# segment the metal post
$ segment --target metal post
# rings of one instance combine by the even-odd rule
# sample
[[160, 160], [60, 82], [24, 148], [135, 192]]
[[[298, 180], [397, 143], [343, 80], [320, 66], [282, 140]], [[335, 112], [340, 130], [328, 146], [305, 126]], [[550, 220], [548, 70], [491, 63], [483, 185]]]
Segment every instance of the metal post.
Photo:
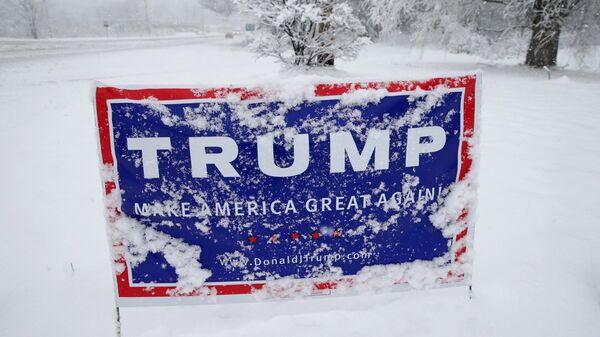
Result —
[[544, 66], [543, 69], [547, 72], [547, 76], [548, 80], [551, 80], [551, 71], [549, 67], [548, 66]]
[[472, 300], [473, 298], [473, 293], [472, 286], [473, 285], [469, 284], [468, 289], [469, 295], [469, 299]]
[[109, 23], [106, 19], [103, 23], [103, 28], [104, 26], [105, 30], [106, 39], [108, 39], [109, 35]]
[[116, 337], [121, 337], [121, 324], [120, 313], [120, 309], [117, 305], [116, 308], [116, 320], [115, 324], [116, 332]]
[[205, 17], [205, 9], [203, 4], [201, 4], [201, 29], [202, 33], [204, 33], [206, 32]]

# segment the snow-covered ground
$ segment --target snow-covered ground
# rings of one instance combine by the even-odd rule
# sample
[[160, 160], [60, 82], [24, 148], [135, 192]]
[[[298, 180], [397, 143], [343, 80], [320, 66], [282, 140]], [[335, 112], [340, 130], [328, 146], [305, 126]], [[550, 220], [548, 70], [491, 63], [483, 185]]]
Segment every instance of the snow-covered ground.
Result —
[[[249, 304], [122, 309], [123, 336], [549, 336], [600, 336], [600, 74], [557, 70], [548, 81], [546, 73], [511, 64], [490, 64], [477, 58], [427, 50], [423, 54], [401, 47], [375, 44], [365, 49], [357, 61], [339, 62], [336, 69], [325, 76], [340, 78], [383, 79], [409, 79], [481, 68], [483, 72], [483, 118], [478, 219], [475, 236], [474, 299], [468, 299], [467, 289], [460, 288]], [[278, 65], [267, 59], [257, 59], [238, 42], [216, 39], [182, 39], [174, 43], [144, 41], [132, 49], [129, 44], [113, 43], [105, 50], [97, 43], [73, 45], [62, 41], [63, 48], [44, 52], [43, 47], [35, 48], [35, 57], [27, 57], [26, 47], [14, 41], [0, 49], [0, 230], [0, 336], [15, 337], [114, 336], [113, 285], [105, 230], [90, 87], [94, 79], [113, 84], [201, 84], [210, 86], [264, 82], [276, 77], [296, 79], [300, 76], [281, 73]]]

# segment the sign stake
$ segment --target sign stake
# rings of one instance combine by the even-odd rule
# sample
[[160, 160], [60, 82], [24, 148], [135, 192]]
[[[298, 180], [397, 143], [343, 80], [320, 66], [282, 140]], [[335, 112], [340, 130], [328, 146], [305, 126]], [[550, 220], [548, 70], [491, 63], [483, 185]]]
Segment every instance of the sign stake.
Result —
[[117, 305], [115, 308], [116, 310], [116, 314], [115, 319], [116, 317], [115, 325], [116, 333], [116, 337], [120, 337], [122, 336], [121, 331], [121, 324], [120, 309]]

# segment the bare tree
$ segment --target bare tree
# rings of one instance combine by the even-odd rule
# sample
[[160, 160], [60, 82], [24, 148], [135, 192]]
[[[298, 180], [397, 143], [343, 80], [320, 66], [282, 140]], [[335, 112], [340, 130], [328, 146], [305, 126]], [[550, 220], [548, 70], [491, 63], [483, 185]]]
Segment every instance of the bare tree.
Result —
[[28, 24], [28, 28], [32, 38], [37, 39], [39, 38], [39, 25], [41, 9], [41, 2], [38, 0], [10, 0], [9, 2], [15, 10], [18, 16], [19, 16]]

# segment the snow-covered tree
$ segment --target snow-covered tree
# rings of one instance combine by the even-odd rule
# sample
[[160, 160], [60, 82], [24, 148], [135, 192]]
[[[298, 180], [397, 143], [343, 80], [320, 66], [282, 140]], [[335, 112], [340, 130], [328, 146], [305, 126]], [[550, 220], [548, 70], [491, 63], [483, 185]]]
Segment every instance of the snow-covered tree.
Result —
[[345, 1], [325, 0], [233, 0], [239, 9], [256, 17], [260, 26], [260, 30], [258, 35], [251, 45], [254, 50], [262, 56], [274, 56], [284, 64], [299, 66], [318, 66], [333, 65], [334, 58], [351, 58], [356, 57], [360, 48], [369, 42], [365, 28], [355, 16], [351, 7]]
[[368, 11], [371, 21], [381, 27], [383, 34], [388, 34], [399, 31], [408, 35], [412, 41], [423, 44], [428, 43], [440, 43], [457, 52], [471, 50], [473, 43], [481, 43], [481, 39], [475, 32], [475, 21], [478, 16], [482, 2], [478, 0], [364, 0], [364, 6]]
[[600, 1], [586, 1], [576, 8], [572, 10], [564, 27], [566, 34], [562, 39], [563, 43], [571, 47], [575, 51], [574, 56], [577, 58], [580, 65], [588, 65], [595, 66], [600, 66], [600, 57], [599, 53], [600, 49]]
[[[581, 50], [588, 46], [591, 41], [599, 42], [597, 37], [600, 33], [600, 1], [596, 0], [364, 0], [371, 20], [379, 24], [386, 33], [399, 31], [410, 36], [411, 40], [423, 43], [438, 43], [452, 51], [476, 53], [488, 45], [500, 50], [506, 47], [506, 40], [514, 30], [528, 31], [530, 35], [519, 34], [521, 39], [529, 39], [526, 53], [525, 64], [535, 67], [551, 66], [556, 65], [560, 35], [566, 28], [571, 37], [568, 46], [576, 50]], [[519, 39], [510, 39], [515, 44], [520, 44]], [[493, 45], [499, 42], [504, 43], [503, 47]], [[481, 15], [485, 12], [490, 15]]]
[[234, 4], [233, 4], [232, 0], [199, 0], [199, 3], [203, 6], [218, 13], [222, 14], [227, 16], [232, 14], [234, 12], [235, 8]]
[[577, 6], [583, 4], [584, 0], [528, 0], [532, 3], [531, 40], [528, 49], [525, 63], [530, 66], [539, 67], [556, 65], [559, 43], [560, 34], [565, 20]]
[[369, 37], [371, 38], [375, 38], [379, 37], [379, 34], [381, 30], [380, 26], [376, 23], [371, 20], [369, 11], [366, 5], [365, 7], [365, 0], [346, 0], [348, 4], [352, 7], [355, 15], [361, 22], [365, 28]]
[[[558, 54], [560, 37], [565, 28], [581, 25], [587, 26], [586, 18], [582, 16], [578, 17], [571, 14], [583, 8], [592, 6], [598, 0], [486, 0], [486, 1], [503, 6], [502, 14], [505, 19], [510, 22], [517, 22], [521, 25], [527, 27], [531, 33], [527, 50], [525, 64], [534, 67], [555, 66]], [[579, 48], [576, 44], [571, 44], [571, 47]], [[512, 28], [508, 25], [507, 29]]]
[[[506, 31], [518, 27], [526, 27], [530, 34], [527, 50], [525, 64], [534, 67], [552, 66], [556, 65], [560, 43], [578, 53], [585, 52], [590, 43], [596, 43], [600, 42], [597, 37], [600, 33], [600, 2], [596, 0], [485, 0], [486, 2], [504, 7], [501, 11], [503, 17], [507, 23], [513, 23], [506, 26]], [[566, 41], [561, 42], [564, 32], [568, 37]]]

